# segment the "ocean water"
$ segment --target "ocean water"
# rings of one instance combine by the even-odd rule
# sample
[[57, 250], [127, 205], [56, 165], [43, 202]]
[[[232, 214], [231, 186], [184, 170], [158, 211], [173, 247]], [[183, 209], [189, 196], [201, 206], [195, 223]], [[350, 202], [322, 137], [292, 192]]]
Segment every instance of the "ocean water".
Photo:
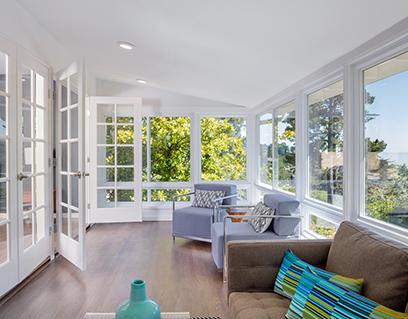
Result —
[[385, 159], [391, 161], [395, 163], [393, 164], [404, 164], [408, 166], [408, 152], [401, 153], [383, 152], [381, 154], [380, 152], [380, 157], [385, 160]]

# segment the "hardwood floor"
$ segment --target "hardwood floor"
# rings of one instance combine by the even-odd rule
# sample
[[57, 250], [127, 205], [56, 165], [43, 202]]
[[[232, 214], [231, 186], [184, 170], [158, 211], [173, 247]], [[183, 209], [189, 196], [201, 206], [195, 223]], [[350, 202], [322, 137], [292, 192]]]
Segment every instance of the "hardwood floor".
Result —
[[171, 222], [146, 222], [140, 223], [95, 225], [87, 234], [87, 271], [81, 272], [60, 256], [42, 273], [0, 308], [0, 317], [9, 319], [26, 318], [32, 319], [63, 318], [71, 319], [82, 318], [85, 312], [112, 312], [129, 294], [129, 284], [132, 279], [141, 278], [147, 282], [149, 296], [160, 304], [162, 311], [188, 311], [193, 315], [216, 315], [225, 316], [226, 308], [226, 296], [221, 273], [217, 271], [211, 256], [210, 244], [180, 239], [174, 245], [171, 236]]

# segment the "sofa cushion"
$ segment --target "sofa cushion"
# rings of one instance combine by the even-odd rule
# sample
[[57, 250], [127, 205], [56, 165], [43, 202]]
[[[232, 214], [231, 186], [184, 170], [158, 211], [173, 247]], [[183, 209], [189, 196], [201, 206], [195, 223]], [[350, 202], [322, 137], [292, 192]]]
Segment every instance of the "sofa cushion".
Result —
[[175, 210], [173, 214], [173, 235], [178, 236], [182, 236], [198, 238], [204, 239], [210, 241], [211, 237], [211, 229], [213, 214], [213, 210], [208, 208], [190, 207], [186, 207], [179, 209]]
[[346, 289], [360, 293], [363, 285], [363, 279], [354, 279], [337, 275], [336, 274], [313, 266], [302, 260], [291, 251], [287, 249], [275, 282], [274, 291], [277, 293], [292, 299], [292, 298], [296, 291], [303, 273], [308, 267], [314, 271], [321, 277]]
[[408, 301], [408, 247], [380, 236], [362, 227], [350, 222], [343, 222], [340, 226], [336, 234], [332, 245], [329, 252], [326, 269], [344, 276], [364, 279], [363, 295], [385, 306], [397, 311], [404, 312]]
[[[208, 190], [223, 191], [226, 197], [227, 196], [232, 195], [237, 193], [237, 189], [236, 185], [232, 184], [209, 183], [200, 183], [194, 185], [194, 190], [196, 191], [200, 189], [201, 190]], [[231, 198], [228, 198], [223, 200], [223, 205], [235, 205], [237, 202], [236, 196]]]
[[229, 318], [240, 319], [280, 319], [285, 318], [290, 302], [290, 300], [274, 293], [255, 293], [235, 292], [230, 294], [229, 299]]
[[[274, 193], [264, 195], [264, 204], [269, 207], [273, 208], [275, 211], [275, 215], [280, 216], [291, 216], [300, 214], [299, 209], [299, 201], [289, 196], [282, 194]], [[273, 231], [278, 235], [283, 236], [288, 236], [296, 234], [300, 223], [300, 219], [294, 218], [275, 218], [272, 222]]]
[[[238, 240], [263, 240], [278, 239], [282, 239], [287, 238], [278, 236], [273, 232], [269, 231], [262, 233], [256, 233], [252, 226], [247, 222], [242, 223], [228, 222], [226, 226], [227, 241]], [[212, 252], [213, 259], [218, 269], [223, 269], [224, 243], [224, 222], [213, 223], [211, 232]]]
[[373, 319], [377, 318], [400, 319], [408, 319], [408, 314], [394, 311], [356, 293], [342, 288], [335, 284], [330, 282], [314, 273], [310, 268], [306, 268], [301, 277], [298, 288], [289, 307], [286, 318], [291, 319], [316, 318], [348, 318]]

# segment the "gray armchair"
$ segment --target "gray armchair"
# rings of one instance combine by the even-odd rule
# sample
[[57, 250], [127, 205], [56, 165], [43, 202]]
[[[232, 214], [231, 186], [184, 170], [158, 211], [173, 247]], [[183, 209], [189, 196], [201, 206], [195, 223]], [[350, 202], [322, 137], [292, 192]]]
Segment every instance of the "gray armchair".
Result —
[[[235, 205], [237, 198], [237, 190], [236, 185], [230, 184], [206, 183], [194, 184], [194, 191], [185, 195], [176, 196], [173, 200], [173, 226], [172, 230], [173, 240], [177, 237], [185, 238], [207, 242], [211, 242], [211, 227], [214, 222], [222, 219], [224, 214], [222, 209], [219, 209], [219, 206], [226, 205]], [[209, 190], [224, 191], [224, 197], [219, 198], [214, 201], [214, 208], [210, 208], [192, 207], [192, 206], [176, 209], [176, 201], [179, 196], [194, 195], [197, 189], [204, 190]]]
[[[251, 216], [251, 214], [240, 216], [225, 216], [223, 222], [217, 222], [212, 225], [212, 253], [213, 259], [218, 269], [222, 269], [224, 265], [224, 254], [226, 245], [228, 241], [241, 240], [279, 240], [300, 237], [300, 228], [301, 216], [299, 210], [299, 202], [291, 197], [281, 194], [276, 193], [265, 195], [263, 201], [265, 205], [274, 209], [275, 213], [271, 216]], [[271, 226], [263, 233], [257, 233], [248, 221], [259, 217], [272, 219]], [[230, 207], [252, 209], [254, 206], [221, 205], [220, 208], [226, 208]], [[231, 222], [231, 219], [243, 219], [247, 222], [237, 223]]]

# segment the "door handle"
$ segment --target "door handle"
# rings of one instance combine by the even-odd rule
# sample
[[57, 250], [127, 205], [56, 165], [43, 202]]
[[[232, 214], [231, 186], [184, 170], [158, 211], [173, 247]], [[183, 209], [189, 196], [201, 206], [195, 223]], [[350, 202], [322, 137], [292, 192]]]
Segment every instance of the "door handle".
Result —
[[73, 176], [75, 176], [79, 178], [83, 177], [82, 176], [82, 173], [79, 171], [75, 173], [73, 173]]
[[17, 179], [20, 181], [24, 180], [25, 179], [29, 178], [29, 176], [24, 174], [21, 172], [17, 175]]

